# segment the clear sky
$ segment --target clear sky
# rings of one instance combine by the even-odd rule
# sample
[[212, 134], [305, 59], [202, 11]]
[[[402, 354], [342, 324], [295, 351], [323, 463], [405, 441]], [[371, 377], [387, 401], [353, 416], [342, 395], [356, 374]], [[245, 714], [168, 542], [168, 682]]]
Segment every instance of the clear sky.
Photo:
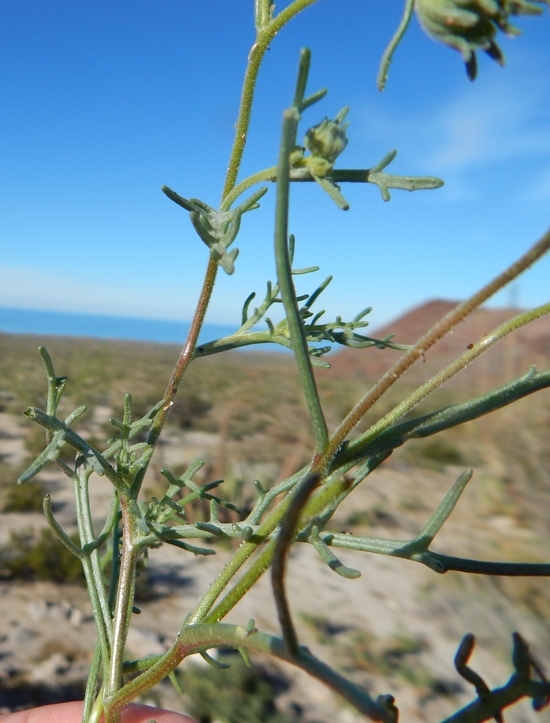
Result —
[[[253, 1], [130, 0], [1, 0], [0, 11], [0, 306], [172, 319], [190, 319], [209, 252], [194, 233], [186, 213], [165, 197], [159, 187], [165, 183], [185, 197], [198, 197], [215, 207], [219, 203], [247, 55], [253, 40]], [[322, 305], [328, 314], [349, 316], [372, 305], [371, 324], [376, 327], [413, 305], [434, 297], [463, 299], [516, 258], [550, 226], [550, 14], [516, 21], [524, 32], [520, 38], [499, 40], [508, 61], [504, 70], [482, 53], [477, 81], [468, 82], [460, 55], [425, 37], [415, 19], [395, 58], [384, 95], [374, 86], [378, 62], [402, 12], [403, 0], [320, 0], [274, 38], [260, 80], [242, 175], [275, 164], [282, 112], [292, 98], [299, 49], [306, 44], [312, 51], [311, 91], [327, 86], [330, 94], [305, 114], [302, 131], [349, 104], [349, 143], [337, 166], [372, 167], [393, 147], [399, 150], [390, 172], [442, 177], [444, 189], [417, 193], [393, 192], [390, 203], [383, 202], [376, 186], [343, 187], [352, 209], [342, 213], [314, 183], [294, 187], [290, 229], [297, 236], [297, 266], [320, 265], [319, 274], [299, 280], [303, 291], [331, 272], [335, 277]], [[208, 320], [217, 323], [238, 322], [243, 300], [251, 291], [264, 292], [266, 280], [274, 278], [272, 244], [273, 190], [259, 209], [244, 217], [235, 274], [230, 277], [221, 272]], [[546, 259], [495, 301], [529, 306], [549, 300], [550, 259]]]

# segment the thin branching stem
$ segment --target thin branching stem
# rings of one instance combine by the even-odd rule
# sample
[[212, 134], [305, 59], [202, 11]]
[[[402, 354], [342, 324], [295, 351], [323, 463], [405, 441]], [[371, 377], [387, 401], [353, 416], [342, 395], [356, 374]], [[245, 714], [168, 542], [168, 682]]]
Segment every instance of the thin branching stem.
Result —
[[318, 485], [320, 479], [318, 474], [309, 474], [299, 487], [286, 516], [281, 525], [273, 551], [272, 570], [272, 586], [280, 625], [286, 647], [290, 655], [297, 656], [299, 649], [298, 637], [294, 626], [285, 588], [285, 579], [287, 554], [295, 536], [301, 512], [314, 488]]
[[[205, 619], [213, 604], [248, 558], [257, 550], [259, 544], [265, 540], [276, 528], [280, 524], [286, 513], [292, 497], [286, 495], [279, 503], [257, 530], [253, 540], [243, 543], [212, 584], [207, 592], [201, 599], [195, 610], [186, 622], [191, 623], [201, 622]], [[238, 598], [240, 599], [251, 586], [247, 587]]]
[[[151, 428], [147, 441], [148, 445], [155, 446], [157, 442], [184, 374], [194, 357], [195, 350], [214, 287], [218, 266], [214, 260], [210, 258], [207, 268], [200, 296], [187, 338], [171, 376], [164, 395], [165, 403], [157, 415]], [[146, 470], [144, 469], [137, 479], [141, 483]]]
[[[304, 326], [300, 314], [293, 283], [288, 245], [289, 190], [290, 153], [295, 144], [300, 113], [304, 100], [310, 60], [309, 50], [302, 50], [300, 61], [297, 86], [293, 106], [283, 113], [283, 128], [277, 170], [277, 194], [275, 220], [275, 252], [278, 282], [282, 297], [294, 353], [302, 387], [310, 415], [316, 442], [314, 460], [321, 457], [325, 452], [328, 442], [328, 432], [312, 368]], [[284, 584], [287, 551], [294, 537], [300, 513], [311, 491], [320, 481], [320, 476], [316, 471], [306, 477], [298, 487], [282, 523], [275, 545], [272, 564], [272, 584], [281, 628], [289, 654], [298, 656], [298, 640], [293, 624]]]
[[[98, 640], [101, 650], [102, 665], [104, 676], [107, 673], [112, 641], [111, 614], [106, 593], [98, 550], [93, 547], [95, 541], [88, 486], [91, 470], [88, 468], [74, 474], [73, 480], [74, 484], [77, 521], [81, 545], [83, 552], [81, 559], [98, 636]], [[88, 545], [92, 548], [89, 552], [85, 552]]]
[[95, 646], [93, 654], [92, 661], [88, 675], [84, 699], [82, 721], [92, 723], [93, 719], [94, 697], [100, 676], [102, 661], [102, 653], [101, 646], [98, 641]]
[[272, 564], [276, 541], [276, 539], [271, 539], [263, 548], [254, 559], [251, 564], [243, 575], [224, 596], [220, 602], [204, 617], [204, 622], [209, 623], [213, 623], [220, 622], [237, 604], [242, 598], [257, 582], [260, 578], [269, 568]]
[[505, 322], [485, 336], [459, 357], [425, 383], [418, 387], [415, 391], [369, 428], [360, 438], [362, 444], [367, 444], [378, 437], [378, 435], [396, 422], [415, 407], [424, 399], [465, 368], [497, 342], [516, 330], [550, 313], [550, 302], [531, 310], [524, 312]]
[[550, 563], [512, 563], [478, 560], [441, 554], [431, 550], [426, 553], [419, 555], [415, 552], [411, 552], [411, 546], [415, 540], [408, 541], [356, 536], [351, 534], [323, 532], [321, 538], [327, 545], [337, 548], [397, 557], [421, 563], [440, 574], [449, 571], [455, 571], [474, 574], [520, 577], [548, 577], [550, 573]]
[[[263, 58], [271, 42], [277, 33], [294, 17], [309, 6], [314, 4], [318, 0], [295, 0], [269, 22], [257, 29], [256, 40], [249, 53], [248, 62], [243, 85], [237, 122], [235, 128], [235, 135], [224, 187], [222, 195], [222, 203], [235, 186], [244, 153], [251, 118], [252, 108], [258, 74]], [[266, 19], [264, 11], [263, 16]]]
[[339, 469], [342, 464], [360, 460], [373, 454], [388, 450], [392, 450], [402, 445], [409, 439], [426, 437], [479, 418], [511, 404], [527, 395], [532, 394], [542, 389], [550, 387], [550, 370], [538, 372], [533, 366], [527, 373], [509, 383], [480, 396], [463, 403], [450, 405], [435, 412], [404, 422], [392, 425], [372, 439], [369, 431], [353, 440], [340, 451], [333, 463], [333, 467]]
[[[108, 677], [105, 683], [104, 698], [107, 704], [119, 689], [122, 683], [122, 673], [126, 640], [130, 617], [134, 599], [136, 568], [139, 549], [135, 542], [135, 519], [132, 515], [128, 499], [121, 498], [122, 514], [122, 544], [117, 593], [112, 625], [113, 631], [112, 649]], [[109, 719], [114, 723], [114, 718]]]
[[[358, 577], [360, 572], [343, 564], [332, 551], [337, 547], [396, 556], [420, 563], [441, 574], [449, 570], [488, 575], [550, 575], [550, 563], [505, 563], [466, 559], [432, 552], [431, 544], [453, 510], [473, 473], [468, 469], [460, 475], [417, 536], [407, 541], [375, 539], [325, 531], [326, 525], [342, 501], [399, 446], [412, 437], [427, 436], [482, 415], [550, 384], [550, 371], [539, 373], [533, 368], [522, 377], [482, 397], [410, 421], [398, 423], [405, 414], [507, 334], [550, 312], [550, 303], [520, 314], [498, 327], [402, 401], [355, 440], [347, 440], [368, 411], [417, 360], [480, 305], [540, 258], [550, 247], [550, 231], [517, 262], [440, 320], [363, 396], [330, 437], [312, 366], [327, 364], [319, 358], [330, 348], [319, 343], [339, 343], [351, 346], [397, 346], [387, 338], [380, 340], [360, 335], [368, 308], [349, 321], [318, 322], [323, 313], [310, 310], [330, 281], [331, 276], [310, 295], [297, 296], [292, 276], [318, 269], [292, 269], [294, 239], [289, 234], [290, 185], [294, 182], [317, 182], [342, 209], [350, 207], [340, 193], [339, 183], [374, 183], [386, 202], [392, 189], [413, 190], [438, 188], [443, 182], [436, 178], [392, 175], [384, 171], [397, 155], [393, 150], [371, 169], [333, 169], [334, 161], [346, 144], [345, 108], [333, 122], [326, 120], [306, 133], [308, 152], [296, 146], [298, 125], [304, 110], [324, 96], [325, 89], [306, 97], [310, 52], [302, 51], [293, 104], [285, 111], [277, 166], [260, 171], [237, 183], [247, 140], [259, 71], [266, 52], [278, 32], [293, 18], [318, 0], [292, 0], [276, 15], [272, 0], [254, 0], [255, 40], [248, 55], [233, 142], [218, 211], [198, 199], [187, 200], [164, 186], [166, 195], [190, 213], [193, 226], [211, 252], [190, 330], [169, 380], [162, 401], [141, 419], [132, 423], [132, 399], [126, 395], [122, 421], [111, 420], [118, 433], [102, 454], [70, 428], [87, 409], [79, 407], [63, 421], [56, 414], [67, 380], [57, 376], [47, 351], [40, 349], [48, 384], [46, 412], [30, 407], [25, 414], [45, 428], [48, 446], [19, 478], [26, 483], [53, 461], [74, 482], [80, 545], [73, 542], [54, 517], [48, 497], [43, 504], [47, 520], [60, 541], [82, 561], [98, 635], [85, 696], [83, 723], [120, 723], [123, 707], [174, 671], [182, 660], [196, 651], [209, 659], [209, 648], [234, 647], [247, 659], [248, 651], [268, 653], [300, 667], [340, 694], [363, 715], [384, 723], [397, 723], [397, 710], [390, 695], [373, 699], [367, 692], [322, 663], [300, 645], [286, 596], [285, 575], [288, 550], [295, 541], [312, 545], [329, 568], [346, 577]], [[169, 470], [162, 470], [170, 485], [163, 498], [140, 507], [137, 501], [149, 464], [186, 371], [195, 358], [258, 342], [275, 342], [293, 350], [315, 440], [311, 463], [268, 491], [256, 481], [258, 500], [245, 520], [231, 523], [219, 521], [221, 505], [238, 512], [237, 506], [211, 492], [220, 481], [199, 485], [192, 480], [202, 463], [193, 464], [177, 479]], [[196, 554], [213, 554], [214, 550], [189, 544], [186, 540], [203, 537], [241, 539], [241, 545], [187, 617], [170, 649], [162, 655], [125, 664], [124, 653], [133, 606], [138, 557], [146, 548], [166, 542]], [[229, 209], [249, 186], [268, 180], [277, 183], [274, 238], [277, 284], [268, 283], [264, 301], [249, 315], [252, 293], [244, 303], [241, 328], [227, 338], [197, 346], [220, 266], [231, 274], [238, 249], [226, 250], [238, 234], [242, 214], [254, 208], [266, 189], [258, 191], [236, 209]], [[458, 672], [477, 689], [478, 699], [446, 723], [477, 723], [493, 715], [499, 721], [502, 708], [527, 695], [536, 709], [548, 704], [549, 685], [519, 635], [515, 634], [513, 662], [517, 672], [503, 688], [491, 691], [480, 676], [467, 665], [474, 639], [466, 635], [454, 661]], [[252, 621], [245, 627], [220, 623], [269, 568], [283, 639], [258, 632]], [[94, 533], [88, 484], [92, 471], [107, 477], [114, 487], [112, 505], [99, 536]], [[406, 0], [402, 20], [382, 59], [379, 82], [383, 87], [392, 56], [407, 28], [416, 3]], [[210, 501], [209, 520], [186, 525], [186, 506], [197, 500]], [[276, 325], [264, 315], [276, 302], [282, 302], [286, 317]], [[59, 458], [66, 443], [78, 452], [74, 468]], [[129, 443], [140, 431], [150, 426], [147, 442]], [[102, 558], [99, 551], [111, 534], [112, 545]], [[264, 317], [269, 331], [251, 331]], [[332, 127], [333, 140], [323, 139], [325, 123]], [[111, 564], [110, 588], [103, 576]], [[125, 673], [138, 673], [125, 683]]]
[[383, 54], [380, 64], [377, 80], [377, 86], [380, 91], [384, 91], [387, 80], [389, 71], [394, 52], [403, 38], [411, 20], [414, 10], [414, 0], [406, 0], [403, 15], [397, 29]]
[[[439, 178], [430, 176], [406, 176], [383, 173], [376, 166], [368, 169], [335, 169], [325, 177], [335, 184], [344, 183], [368, 183], [379, 185], [382, 178], [387, 187], [410, 191], [419, 190], [435, 189], [440, 187], [444, 184]], [[260, 183], [277, 181], [277, 167], [273, 166], [250, 175], [237, 184], [233, 190], [225, 197], [222, 206], [222, 210], [228, 210], [233, 203], [249, 188]], [[317, 182], [308, 168], [289, 168], [289, 180], [294, 183], [312, 183]]]
[[[287, 519], [291, 506], [301, 511], [303, 506], [300, 500], [297, 506], [292, 500], [303, 494], [305, 469], [291, 477], [293, 490], [286, 480], [266, 494], [266, 498], [272, 492], [280, 493], [288, 486], [291, 491], [281, 501], [260, 526], [254, 528], [251, 540], [243, 544], [227, 565], [201, 601], [196, 611], [186, 622], [210, 622], [222, 620], [264, 573], [272, 563], [277, 544], [280, 548], [281, 531], [260, 551], [250, 567], [238, 582], [229, 591], [213, 610], [212, 605], [231, 579], [248, 558], [255, 552], [259, 544], [269, 539], [279, 525]], [[335, 486], [328, 484], [323, 488], [323, 493], [317, 496], [303, 512], [306, 519], [319, 515], [328, 509], [332, 501], [341, 494], [344, 488], [350, 488], [350, 483], [341, 484], [342, 474], [337, 476]], [[374, 470], [387, 455], [381, 455], [371, 464], [367, 464], [364, 476]], [[250, 525], [261, 507], [265, 509], [265, 499], [242, 524]], [[292, 527], [302, 527], [306, 520], [292, 520]], [[278, 580], [282, 580], [285, 571], [279, 569], [277, 573]]]
[[395, 383], [398, 379], [436, 343], [472, 312], [537, 261], [550, 249], [550, 229], [531, 249], [474, 295], [447, 314], [418, 341], [410, 351], [406, 352], [400, 360], [393, 365], [354, 407], [337, 428], [331, 438], [323, 460], [324, 464], [330, 463], [353, 428], [359, 423], [366, 413]]
[[[296, 0], [267, 24], [258, 29], [255, 42], [250, 51], [244, 79], [234, 141], [231, 153], [222, 196], [222, 209], [224, 205], [224, 200], [234, 188], [242, 160], [251, 118], [252, 107], [260, 66], [271, 41], [287, 22], [308, 6], [313, 4], [318, 0]], [[213, 291], [219, 265], [210, 257], [199, 299], [186, 341], [173, 371], [165, 392], [165, 404], [156, 417], [148, 437], [148, 444], [155, 447], [184, 374], [193, 359], [199, 336]], [[143, 481], [147, 469], [146, 465], [136, 479], [134, 491], [138, 491]], [[259, 14], [265, 19], [265, 10]]]
[[384, 721], [388, 723], [395, 723], [396, 719], [395, 712], [381, 701], [373, 700], [362, 687], [356, 685], [317, 659], [306, 649], [301, 648], [297, 656], [290, 657], [281, 639], [249, 628], [221, 623], [186, 625], [180, 633], [177, 640], [167, 654], [157, 661], [146, 671], [125, 686], [113, 699], [110, 709], [110, 713], [118, 713], [142, 691], [150, 688], [169, 674], [184, 658], [193, 653], [215, 647], [242, 647], [247, 650], [267, 653], [300, 667], [341, 695], [360, 712], [375, 721]]
[[[299, 646], [285, 590], [284, 581], [287, 554], [296, 532], [296, 525], [311, 493], [325, 476], [332, 461], [340, 449], [347, 435], [359, 422], [367, 411], [424, 352], [432, 346], [470, 313], [544, 254], [550, 246], [550, 230], [535, 246], [511, 266], [467, 301], [459, 305], [436, 325], [382, 377], [379, 383], [361, 400], [344, 420], [331, 438], [325, 453], [315, 455], [308, 475], [300, 485], [282, 524], [274, 554], [272, 572], [272, 584], [283, 636], [290, 654], [296, 655]], [[525, 315], [520, 321], [514, 320], [506, 324], [501, 332], [496, 331], [471, 351], [477, 356], [505, 334], [548, 312], [546, 306]], [[397, 417], [392, 417], [372, 435], [372, 439], [395, 421]], [[471, 360], [469, 359], [451, 370], [448, 378], [457, 373]], [[444, 383], [438, 379], [434, 388]], [[427, 391], [418, 401], [426, 396]]]
[[275, 254], [278, 282], [286, 315], [292, 347], [311, 420], [316, 443], [315, 450], [316, 454], [323, 454], [328, 441], [328, 433], [312, 367], [303, 322], [301, 318], [293, 282], [288, 246], [289, 183], [288, 174], [290, 152], [295, 143], [296, 134], [299, 117], [298, 109], [290, 109], [284, 114], [282, 139], [278, 167], [277, 197], [275, 215]]

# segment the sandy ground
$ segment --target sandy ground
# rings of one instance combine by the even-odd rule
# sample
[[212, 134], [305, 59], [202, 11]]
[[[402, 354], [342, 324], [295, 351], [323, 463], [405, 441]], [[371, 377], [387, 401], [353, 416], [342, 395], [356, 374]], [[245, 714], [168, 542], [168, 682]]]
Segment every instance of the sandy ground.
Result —
[[[475, 697], [453, 668], [453, 658], [463, 634], [473, 631], [478, 640], [473, 666], [493, 685], [505, 683], [511, 671], [509, 657], [512, 631], [520, 630], [540, 659], [550, 669], [550, 629], [524, 605], [513, 602], [499, 580], [476, 578], [450, 572], [443, 577], [417, 564], [393, 558], [352, 552], [338, 554], [344, 562], [362, 571], [360, 579], [346, 581], [331, 571], [311, 547], [299, 544], [289, 558], [288, 591], [303, 644], [341, 671], [349, 668], [349, 649], [366, 638], [387, 664], [381, 676], [366, 659], [346, 671], [374, 694], [391, 692], [397, 699], [403, 722], [438, 721]], [[44, 582], [29, 584], [0, 582], [0, 713], [51, 700], [52, 689], [66, 699], [79, 697], [94, 643], [94, 629], [90, 606], [83, 589]], [[141, 605], [142, 613], [134, 618], [127, 651], [131, 657], [159, 654], [169, 646], [184, 618], [229, 557], [223, 549], [214, 557], [202, 558], [165, 546], [150, 555], [150, 581], [153, 599]], [[439, 471], [416, 470], [393, 463], [384, 468], [340, 510], [338, 520], [343, 526], [351, 511], [376, 507], [389, 511], [380, 517], [379, 526], [359, 533], [401, 539], [416, 535], [461, 468], [449, 467]], [[532, 533], [504, 514], [476, 521], [471, 509], [475, 500], [466, 494], [435, 545], [439, 552], [467, 556], [472, 550], [496, 553], [503, 538], [519, 550], [537, 544]], [[300, 671], [276, 664], [277, 670], [289, 683], [279, 702], [283, 711], [296, 702], [303, 709], [302, 721], [353, 723], [362, 719], [340, 703], [332, 693]], [[278, 629], [269, 578], [267, 574], [230, 614], [227, 621], [244, 624], [252, 617], [260, 630], [277, 634]], [[188, 456], [206, 453], [217, 441], [214, 435], [181, 432], [173, 436], [163, 452], [168, 463], [189, 462]], [[74, 506], [69, 482], [53, 467], [42, 475], [55, 503], [58, 519], [64, 525], [74, 525]], [[1, 452], [7, 462], [18, 463], [23, 453], [23, 431], [10, 415], [0, 414]], [[179, 709], [185, 707], [171, 686], [162, 684], [148, 697], [148, 701]], [[99, 515], [106, 513], [110, 493], [107, 483], [98, 477], [93, 486], [93, 504]], [[0, 544], [7, 542], [11, 530], [22, 529], [22, 514], [5, 513], [0, 516]], [[525, 702], [506, 715], [508, 723], [527, 723], [545, 718], [536, 716]], [[397, 511], [397, 501], [406, 497], [430, 500], [430, 504], [410, 506], [406, 514]], [[45, 524], [41, 513], [25, 514], [24, 527], [37, 528]], [[261, 659], [260, 665], [274, 665]]]

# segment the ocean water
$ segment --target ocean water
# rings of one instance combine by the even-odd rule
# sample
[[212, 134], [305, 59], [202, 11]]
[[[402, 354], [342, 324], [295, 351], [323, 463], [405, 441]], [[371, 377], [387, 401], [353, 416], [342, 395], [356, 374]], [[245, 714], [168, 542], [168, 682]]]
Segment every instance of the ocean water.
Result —
[[[19, 334], [92, 337], [107, 339], [119, 339], [168, 343], [184, 343], [189, 327], [189, 323], [172, 321], [111, 316], [10, 308], [0, 306], [0, 332]], [[227, 335], [235, 331], [234, 327], [205, 323], [199, 341], [205, 343]]]

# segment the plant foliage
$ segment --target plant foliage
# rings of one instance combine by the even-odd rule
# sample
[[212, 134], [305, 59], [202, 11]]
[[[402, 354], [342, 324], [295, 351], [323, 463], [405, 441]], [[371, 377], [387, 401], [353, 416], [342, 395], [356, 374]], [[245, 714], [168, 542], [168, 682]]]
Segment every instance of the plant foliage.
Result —
[[[357, 431], [367, 412], [424, 353], [473, 311], [540, 258], [550, 248], [550, 232], [505, 271], [448, 314], [411, 347], [365, 335], [367, 308], [348, 321], [339, 315], [329, 322], [317, 304], [331, 277], [303, 297], [296, 294], [293, 277], [315, 270], [293, 268], [295, 242], [289, 227], [290, 188], [296, 182], [313, 182], [342, 210], [350, 208], [341, 187], [347, 183], [374, 183], [386, 202], [392, 190], [430, 190], [443, 185], [438, 178], [388, 174], [395, 150], [370, 169], [340, 168], [339, 155], [347, 145], [348, 108], [307, 128], [300, 146], [298, 128], [316, 119], [311, 110], [327, 92], [307, 88], [311, 51], [301, 51], [296, 86], [283, 113], [279, 155], [272, 166], [239, 180], [258, 72], [269, 45], [291, 19], [314, 4], [316, 0], [294, 0], [278, 12], [269, 0], [254, 0], [256, 39], [249, 54], [234, 142], [219, 208], [164, 187], [164, 194], [186, 212], [199, 240], [211, 250], [190, 333], [161, 399], [146, 410], [126, 394], [120, 418], [111, 418], [111, 436], [102, 443], [87, 439], [76, 430], [87, 408], [81, 405], [65, 418], [58, 416], [59, 402], [70, 380], [56, 372], [47, 350], [39, 349], [48, 380], [45, 408], [29, 407], [25, 414], [45, 430], [47, 443], [18, 481], [28, 483], [48, 465], [55, 462], [74, 484], [79, 535], [73, 540], [58, 524], [47, 496], [43, 507], [52, 531], [82, 565], [97, 628], [97, 641], [85, 696], [83, 723], [118, 723], [123, 707], [167, 676], [178, 686], [175, 671], [188, 656], [197, 652], [216, 665], [208, 650], [230, 647], [240, 652], [245, 662], [253, 652], [267, 653], [302, 668], [335, 690], [365, 716], [378, 721], [397, 721], [398, 704], [390, 693], [373, 697], [302, 647], [285, 592], [285, 564], [292, 544], [311, 544], [323, 562], [344, 579], [357, 577], [359, 572], [344, 565], [336, 555], [339, 548], [396, 556], [419, 563], [440, 574], [450, 570], [491, 575], [550, 575], [550, 564], [497, 563], [447, 556], [432, 550], [433, 541], [472, 477], [472, 470], [464, 470], [418, 534], [406, 542], [327, 532], [325, 527], [340, 504], [400, 446], [414, 438], [427, 437], [472, 420], [550, 386], [550, 370], [531, 369], [524, 375], [479, 397], [415, 418], [410, 414], [417, 404], [493, 345], [517, 329], [550, 312], [550, 303], [516, 316], [481, 339], [365, 429]], [[293, 350], [314, 439], [309, 464], [270, 488], [255, 480], [255, 502], [240, 522], [223, 522], [222, 509], [237, 510], [218, 479], [200, 484], [194, 479], [203, 462], [198, 459], [179, 475], [163, 468], [165, 488], [156, 498], [143, 498], [144, 481], [187, 368], [206, 356], [255, 344], [278, 344]], [[195, 556], [215, 554], [208, 542], [220, 538], [239, 541], [228, 563], [182, 622], [178, 635], [166, 654], [129, 662], [123, 654], [134, 607], [137, 567], [148, 549], [167, 543]], [[258, 209], [266, 191], [268, 183], [275, 183], [274, 251], [277, 279], [267, 282], [264, 299], [253, 308], [254, 292], [243, 303], [242, 324], [231, 336], [198, 346], [198, 338], [220, 268], [230, 275], [238, 262], [235, 242], [249, 212]], [[471, 79], [476, 75], [476, 53], [479, 49], [504, 62], [495, 38], [498, 31], [515, 33], [509, 16], [540, 12], [545, 2], [509, 2], [505, 0], [406, 0], [403, 20], [383, 59], [379, 84], [384, 85], [391, 58], [415, 7], [420, 21], [430, 35], [461, 53]], [[514, 636], [511, 679], [501, 688], [492, 689], [468, 664], [475, 640], [466, 634], [455, 659], [457, 672], [474, 687], [475, 701], [451, 717], [452, 723], [476, 723], [493, 717], [501, 721], [503, 708], [524, 697], [530, 698], [535, 709], [542, 710], [550, 700], [550, 686], [519, 633]], [[360, 398], [332, 431], [327, 423], [312, 367], [327, 365], [323, 358], [333, 343], [355, 348], [388, 347], [397, 352], [395, 365]], [[280, 637], [260, 632], [252, 619], [236, 626], [222, 621], [266, 571], [270, 570], [281, 629]], [[113, 488], [110, 514], [98, 524], [89, 502], [89, 483], [96, 474], [109, 480]], [[428, 448], [433, 459], [460, 461], [460, 457], [436, 441]], [[188, 508], [199, 500], [208, 504], [209, 519], [191, 523]], [[275, 304], [284, 309], [284, 319], [276, 324], [266, 315]], [[189, 415], [204, 412], [199, 399]], [[267, 721], [266, 710], [252, 713]]]

